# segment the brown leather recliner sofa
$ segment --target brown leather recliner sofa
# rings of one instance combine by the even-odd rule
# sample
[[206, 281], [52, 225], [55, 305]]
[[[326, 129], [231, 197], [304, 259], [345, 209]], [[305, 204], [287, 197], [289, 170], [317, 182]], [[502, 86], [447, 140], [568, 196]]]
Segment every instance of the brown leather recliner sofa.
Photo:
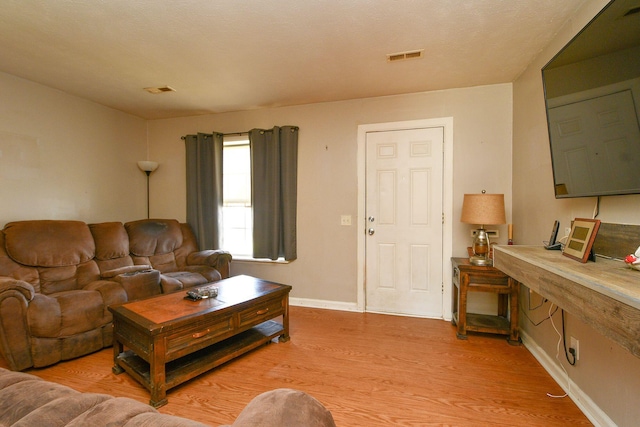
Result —
[[47, 220], [9, 222], [0, 233], [0, 351], [11, 369], [17, 371], [32, 367], [41, 367], [84, 355], [112, 345], [112, 316], [107, 306], [200, 285], [229, 277], [231, 255], [224, 251], [210, 250], [199, 251], [194, 235], [188, 224], [169, 219], [151, 219], [125, 223], [115, 222], [89, 224], [79, 221]]

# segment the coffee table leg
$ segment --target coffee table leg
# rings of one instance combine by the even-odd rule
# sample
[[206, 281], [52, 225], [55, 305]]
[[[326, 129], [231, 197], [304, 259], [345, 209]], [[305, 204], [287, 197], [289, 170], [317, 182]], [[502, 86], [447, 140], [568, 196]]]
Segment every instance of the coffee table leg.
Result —
[[164, 405], [169, 402], [166, 397], [166, 383], [165, 360], [165, 349], [163, 340], [154, 340], [154, 349], [150, 363], [150, 390], [151, 394], [150, 405], [156, 408]]
[[158, 408], [168, 403], [168, 399], [166, 397], [166, 390], [164, 390], [164, 385], [152, 385], [150, 404], [152, 406], [155, 408]]
[[286, 342], [290, 340], [289, 331], [289, 301], [287, 295], [283, 301], [284, 308], [283, 319], [282, 318], [283, 324], [283, 332], [278, 339], [278, 342]]
[[118, 359], [119, 355], [123, 352], [124, 349], [123, 344], [118, 341], [116, 337], [114, 337], [113, 348], [113, 352], [114, 364], [112, 368], [112, 372], [117, 375], [122, 373], [125, 369], [122, 369], [118, 363]]

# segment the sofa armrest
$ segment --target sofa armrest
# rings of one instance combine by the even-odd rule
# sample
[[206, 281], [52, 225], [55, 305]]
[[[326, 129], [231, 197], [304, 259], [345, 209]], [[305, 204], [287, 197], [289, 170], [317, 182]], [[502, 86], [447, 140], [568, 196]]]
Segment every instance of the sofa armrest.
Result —
[[103, 279], [111, 279], [115, 277], [123, 274], [127, 274], [139, 272], [147, 270], [151, 270], [153, 267], [149, 265], [134, 265], [130, 266], [127, 266], [114, 269], [103, 272], [101, 272], [100, 277]]
[[241, 412], [233, 423], [231, 427], [276, 426], [304, 426], [327, 427], [336, 427], [332, 414], [322, 403], [307, 393], [292, 389], [282, 388], [268, 391], [261, 394], [252, 399], [249, 403]]
[[33, 286], [26, 282], [7, 277], [0, 277], [0, 352], [12, 371], [21, 371], [34, 365], [31, 355], [31, 343], [27, 313], [29, 303], [35, 298], [35, 292]]
[[188, 255], [187, 260], [187, 265], [206, 265], [214, 268], [219, 271], [223, 279], [229, 277], [230, 273], [230, 263], [232, 259], [232, 255], [226, 251], [218, 250], [202, 250], [204, 251], [194, 252]]
[[158, 270], [147, 268], [147, 269], [120, 274], [114, 278], [115, 281], [121, 284], [125, 291], [129, 301], [147, 298], [162, 293], [160, 277], [160, 273]]
[[0, 300], [4, 299], [2, 295], [6, 292], [13, 291], [21, 293], [23, 295], [27, 302], [32, 300], [35, 294], [35, 290], [31, 284], [27, 282], [7, 277], [0, 277]]

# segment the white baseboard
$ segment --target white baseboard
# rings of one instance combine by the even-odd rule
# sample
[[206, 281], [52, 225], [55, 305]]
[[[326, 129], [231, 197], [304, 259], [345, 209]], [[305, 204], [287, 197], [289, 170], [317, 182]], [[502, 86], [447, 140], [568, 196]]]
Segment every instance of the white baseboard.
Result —
[[569, 376], [569, 378], [555, 360], [551, 357], [524, 331], [520, 330], [520, 335], [524, 345], [552, 377], [575, 403], [578, 407], [593, 424], [598, 427], [616, 427], [616, 424], [594, 403], [590, 397], [577, 386]]
[[289, 301], [290, 305], [295, 306], [336, 310], [340, 311], [363, 312], [363, 309], [358, 308], [357, 303], [350, 303], [335, 301], [324, 300], [320, 300], [301, 298], [290, 298]]

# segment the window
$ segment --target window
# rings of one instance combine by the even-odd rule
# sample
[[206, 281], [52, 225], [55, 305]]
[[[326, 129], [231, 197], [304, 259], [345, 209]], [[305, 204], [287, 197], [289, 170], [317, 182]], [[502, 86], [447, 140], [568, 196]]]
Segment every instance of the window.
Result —
[[224, 138], [223, 149], [223, 223], [222, 244], [225, 249], [234, 255], [242, 257], [251, 257], [253, 252], [252, 235], [253, 224], [252, 217], [251, 194], [250, 147], [247, 135], [241, 136], [228, 136]]
[[298, 127], [292, 126], [274, 127], [270, 129], [252, 129], [243, 137], [224, 135], [220, 133], [185, 135], [187, 198], [187, 221], [191, 226], [201, 248], [206, 249], [223, 248], [239, 258], [244, 257], [276, 261], [282, 258], [287, 261], [297, 260], [296, 224], [297, 214], [297, 173]]

